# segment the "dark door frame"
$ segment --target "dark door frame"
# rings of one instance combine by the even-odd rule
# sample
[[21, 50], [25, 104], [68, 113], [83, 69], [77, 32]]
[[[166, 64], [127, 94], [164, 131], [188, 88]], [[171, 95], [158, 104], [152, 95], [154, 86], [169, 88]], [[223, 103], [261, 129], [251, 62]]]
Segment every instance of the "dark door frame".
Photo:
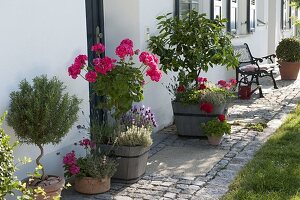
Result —
[[[85, 0], [86, 12], [87, 39], [87, 42], [89, 63], [92, 63], [93, 59], [96, 57], [95, 53], [91, 51], [91, 48], [93, 44], [101, 42], [103, 44], [105, 43], [104, 32], [104, 19], [103, 0]], [[102, 123], [107, 120], [107, 113], [103, 110], [98, 108], [99, 103], [105, 101], [104, 97], [100, 97], [96, 95], [92, 88], [92, 84], [90, 84], [89, 87], [90, 114], [90, 126], [92, 127], [94, 123], [98, 124], [102, 124]]]

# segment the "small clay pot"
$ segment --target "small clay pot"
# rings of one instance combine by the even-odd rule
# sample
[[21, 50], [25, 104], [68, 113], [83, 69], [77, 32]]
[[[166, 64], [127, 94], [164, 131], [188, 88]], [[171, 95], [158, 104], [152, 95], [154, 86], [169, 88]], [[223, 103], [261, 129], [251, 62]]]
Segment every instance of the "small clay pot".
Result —
[[110, 191], [110, 186], [111, 178], [105, 177], [107, 178], [100, 179], [89, 177], [76, 177], [75, 180], [75, 185], [74, 187], [77, 192], [85, 194], [97, 194], [107, 192], [109, 189]]
[[217, 146], [221, 143], [222, 137], [223, 136], [215, 137], [211, 136], [207, 136], [208, 138], [208, 142], [210, 145]]
[[[65, 184], [65, 181], [63, 177], [56, 176], [52, 175], [48, 175], [48, 177], [46, 180], [39, 182], [36, 186], [32, 186], [28, 185], [28, 187], [35, 189], [35, 188], [39, 187], [43, 188], [44, 192], [46, 192], [46, 195], [37, 194], [35, 197], [35, 200], [44, 200], [45, 198], [48, 200], [53, 200], [55, 196], [56, 197], [61, 195], [61, 192]], [[25, 182], [28, 184], [29, 178], [27, 178], [22, 181]]]

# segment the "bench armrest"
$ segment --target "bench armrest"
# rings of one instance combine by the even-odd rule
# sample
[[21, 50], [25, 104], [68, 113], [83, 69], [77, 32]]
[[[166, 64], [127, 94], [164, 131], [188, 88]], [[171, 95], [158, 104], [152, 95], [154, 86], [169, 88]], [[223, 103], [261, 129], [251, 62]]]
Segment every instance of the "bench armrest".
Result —
[[259, 61], [260, 63], [263, 62], [264, 58], [265, 60], [269, 60], [273, 63], [274, 63], [273, 59], [277, 57], [276, 56], [275, 54], [270, 54], [272, 55], [268, 55], [260, 58], [253, 58]]

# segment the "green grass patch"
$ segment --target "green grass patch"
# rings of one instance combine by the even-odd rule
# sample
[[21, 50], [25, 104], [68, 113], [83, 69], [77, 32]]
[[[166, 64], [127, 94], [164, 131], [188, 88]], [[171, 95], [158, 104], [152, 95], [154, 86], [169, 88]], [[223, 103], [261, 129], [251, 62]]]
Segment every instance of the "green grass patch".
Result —
[[300, 200], [300, 106], [299, 104], [295, 111], [289, 115], [288, 119], [285, 122], [276, 132], [263, 146], [256, 154], [252, 160], [243, 169], [230, 187], [230, 191], [221, 199], [226, 200]]
[[268, 125], [264, 122], [261, 122], [257, 123], [251, 123], [246, 125], [245, 128], [256, 131], [261, 132], [263, 132], [264, 128], [268, 127], [266, 126]]

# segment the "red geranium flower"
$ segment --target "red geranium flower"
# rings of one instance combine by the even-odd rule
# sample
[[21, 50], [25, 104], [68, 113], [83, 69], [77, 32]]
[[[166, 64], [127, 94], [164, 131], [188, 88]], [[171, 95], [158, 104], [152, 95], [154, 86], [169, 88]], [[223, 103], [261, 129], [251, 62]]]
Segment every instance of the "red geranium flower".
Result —
[[207, 102], [200, 104], [200, 109], [205, 112], [208, 113], [212, 113], [214, 107], [213, 104], [209, 103], [210, 102]]
[[181, 85], [177, 88], [177, 92], [180, 93], [185, 92], [185, 87], [182, 85]]
[[225, 115], [222, 114], [218, 116], [219, 121], [224, 122], [226, 119]]
[[205, 84], [200, 84], [199, 86], [199, 90], [203, 90], [207, 88]]

